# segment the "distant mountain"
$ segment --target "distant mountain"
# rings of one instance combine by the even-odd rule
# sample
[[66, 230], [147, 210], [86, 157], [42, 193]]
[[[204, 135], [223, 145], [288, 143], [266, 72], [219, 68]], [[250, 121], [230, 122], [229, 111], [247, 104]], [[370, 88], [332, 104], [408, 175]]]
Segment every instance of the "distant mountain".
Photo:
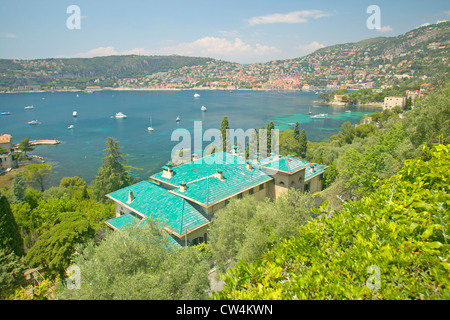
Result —
[[61, 89], [83, 89], [89, 86], [139, 88], [178, 88], [237, 89], [241, 88], [258, 89], [310, 89], [367, 88], [389, 84], [394, 85], [410, 83], [416, 87], [418, 82], [431, 81], [444, 81], [449, 78], [450, 60], [450, 21], [418, 28], [396, 37], [379, 37], [365, 40], [355, 43], [339, 44], [320, 49], [309, 55], [293, 59], [279, 60], [263, 63], [243, 65], [209, 58], [187, 57], [174, 55], [170, 56], [116, 56], [89, 58], [18, 60], [0, 60], [0, 90]]
[[167, 56], [142, 56], [130, 55], [128, 56], [114, 56], [87, 58], [61, 58], [26, 60], [14, 60], [0, 59], [0, 87], [8, 87], [13, 88], [36, 85], [45, 86], [75, 86], [82, 89], [87, 85], [94, 85], [99, 84], [105, 86], [113, 83], [115, 80], [123, 78], [136, 78], [160, 72], [165, 72], [187, 66], [192, 66], [203, 65], [212, 60], [211, 58], [187, 57], [175, 55]]

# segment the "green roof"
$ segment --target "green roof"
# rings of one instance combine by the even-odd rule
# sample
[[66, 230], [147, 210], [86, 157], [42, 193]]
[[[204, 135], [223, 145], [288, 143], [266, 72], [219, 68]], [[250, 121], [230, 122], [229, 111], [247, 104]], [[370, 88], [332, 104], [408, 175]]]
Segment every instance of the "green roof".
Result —
[[[138, 218], [132, 214], [128, 213], [121, 216], [107, 220], [105, 224], [109, 225], [115, 229], [123, 231], [126, 227], [130, 227], [145, 224], [147, 220]], [[173, 237], [171, 235], [167, 234], [170, 248], [180, 248], [182, 247], [182, 243], [178, 240], [177, 240]]]
[[[187, 231], [191, 231], [209, 222], [209, 219], [187, 201], [170, 193], [165, 189], [150, 181], [143, 181], [136, 184], [116, 191], [108, 194], [109, 197], [136, 212], [145, 217], [150, 217], [161, 222], [168, 228], [179, 235], [183, 235]], [[119, 225], [133, 220], [130, 218], [121, 218], [124, 216], [115, 219], [124, 219], [116, 222], [109, 220], [110, 225]], [[135, 198], [131, 203], [127, 204], [128, 194], [131, 189]]]
[[310, 167], [314, 168], [314, 172], [311, 171], [308, 167], [305, 171], [305, 182], [318, 175], [323, 173], [328, 167], [328, 166], [320, 164], [314, 163], [312, 163]]
[[[207, 206], [221, 200], [270, 180], [273, 179], [258, 168], [254, 168], [251, 170], [246, 169], [246, 160], [242, 157], [223, 152], [218, 153], [191, 162], [177, 167], [173, 168], [174, 175], [170, 179], [162, 177], [162, 173], [158, 173], [152, 176], [152, 178], [178, 186], [185, 182], [188, 188], [182, 193], [179, 187], [172, 190], [172, 193]], [[222, 170], [223, 176], [223, 180], [219, 179], [217, 172]]]
[[292, 156], [281, 156], [275, 155], [270, 157], [263, 159], [259, 162], [259, 166], [271, 169], [292, 173], [298, 170], [308, 166], [310, 163], [304, 160], [296, 158]]

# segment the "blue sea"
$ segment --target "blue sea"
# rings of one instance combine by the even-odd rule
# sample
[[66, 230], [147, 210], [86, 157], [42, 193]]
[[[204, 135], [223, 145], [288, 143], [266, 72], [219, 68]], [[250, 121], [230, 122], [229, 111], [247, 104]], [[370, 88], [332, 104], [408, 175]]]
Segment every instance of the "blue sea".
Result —
[[[330, 136], [336, 134], [344, 122], [359, 123], [361, 118], [379, 109], [375, 107], [349, 108], [321, 105], [315, 93], [299, 92], [253, 91], [199, 91], [200, 97], [194, 98], [194, 91], [100, 91], [91, 93], [79, 92], [33, 93], [0, 94], [0, 112], [10, 112], [11, 115], [0, 115], [0, 134], [7, 133], [13, 135], [13, 142], [18, 143], [26, 136], [32, 140], [51, 139], [61, 140], [61, 144], [53, 146], [37, 146], [31, 154], [42, 156], [54, 169], [49, 181], [49, 185], [58, 185], [61, 178], [68, 176], [80, 176], [90, 184], [102, 163], [103, 151], [107, 137], [114, 137], [119, 141], [123, 152], [128, 155], [126, 164], [141, 169], [133, 172], [137, 179], [142, 180], [157, 172], [170, 159], [172, 148], [180, 142], [171, 140], [172, 132], [178, 128], [184, 128], [193, 133], [194, 121], [202, 121], [203, 132], [210, 128], [219, 128], [223, 117], [227, 116], [231, 129], [239, 129], [259, 128], [273, 121], [277, 129], [284, 130], [292, 129], [291, 123], [300, 122], [300, 129], [305, 129], [309, 141], [327, 141]], [[327, 119], [311, 119], [309, 112], [313, 114], [328, 113]], [[113, 116], [118, 112], [122, 112], [127, 115], [127, 119], [117, 119]], [[39, 125], [29, 125], [28, 122], [35, 119], [39, 121]], [[153, 133], [147, 130], [151, 121], [154, 129]], [[79, 114], [75, 119], [71, 114], [74, 110]], [[34, 109], [23, 109], [32, 104]], [[176, 118], [179, 116], [181, 120], [177, 125]], [[206, 112], [201, 111], [202, 106], [207, 108]], [[69, 125], [74, 125], [74, 129], [68, 129]], [[204, 142], [204, 148], [211, 142]], [[344, 111], [351, 109], [351, 114]]]

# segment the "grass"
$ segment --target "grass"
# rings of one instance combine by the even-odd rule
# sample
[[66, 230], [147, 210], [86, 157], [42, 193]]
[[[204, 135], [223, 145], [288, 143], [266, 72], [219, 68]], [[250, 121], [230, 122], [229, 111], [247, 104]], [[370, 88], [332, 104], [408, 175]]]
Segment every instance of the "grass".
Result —
[[8, 189], [11, 188], [13, 180], [15, 174], [20, 173], [21, 173], [25, 170], [26, 166], [21, 166], [21, 167], [14, 169], [9, 172], [2, 175], [0, 175], [0, 188], [4, 188]]

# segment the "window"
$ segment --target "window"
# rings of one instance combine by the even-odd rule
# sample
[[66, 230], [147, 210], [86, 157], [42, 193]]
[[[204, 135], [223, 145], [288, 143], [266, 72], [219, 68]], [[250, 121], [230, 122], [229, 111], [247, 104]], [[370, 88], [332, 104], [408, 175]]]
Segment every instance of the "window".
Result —
[[310, 183], [309, 183], [305, 184], [304, 192], [305, 191], [306, 192], [310, 190]]
[[279, 184], [281, 186], [285, 186], [285, 183], [282, 181], [280, 181]]
[[249, 190], [249, 195], [252, 195], [254, 193], [254, 189], [253, 188]]
[[239, 199], [242, 199], [242, 193], [241, 193], [237, 195], [238, 200]]
[[259, 187], [259, 191], [263, 190], [264, 188], [264, 184], [261, 184]]
[[192, 244], [195, 245], [199, 244], [200, 243], [204, 242], [204, 238], [202, 237], [198, 237], [194, 239], [193, 238]]

